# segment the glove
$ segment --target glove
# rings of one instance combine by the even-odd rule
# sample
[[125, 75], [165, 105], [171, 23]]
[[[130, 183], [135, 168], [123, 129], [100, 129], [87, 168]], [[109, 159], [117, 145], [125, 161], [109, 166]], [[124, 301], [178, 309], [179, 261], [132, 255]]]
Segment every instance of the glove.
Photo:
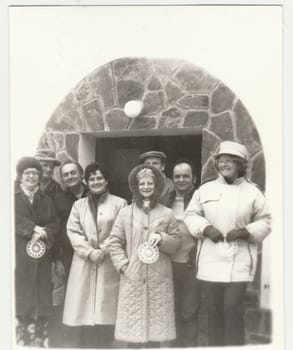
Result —
[[104, 255], [102, 251], [103, 250], [97, 249], [96, 249], [90, 253], [89, 256], [89, 260], [94, 263], [96, 264], [100, 264], [104, 259]]
[[228, 242], [233, 241], [238, 239], [247, 240], [249, 239], [250, 235], [246, 228], [243, 228], [239, 229], [235, 229], [228, 232], [226, 237], [226, 241]]
[[160, 233], [156, 232], [157, 233], [151, 233], [149, 237], [149, 242], [152, 247], [160, 246], [160, 245], [162, 242], [162, 237]]
[[203, 232], [203, 236], [207, 237], [215, 243], [217, 243], [221, 241], [224, 241], [224, 238], [221, 232], [211, 225], [210, 225], [206, 227]]

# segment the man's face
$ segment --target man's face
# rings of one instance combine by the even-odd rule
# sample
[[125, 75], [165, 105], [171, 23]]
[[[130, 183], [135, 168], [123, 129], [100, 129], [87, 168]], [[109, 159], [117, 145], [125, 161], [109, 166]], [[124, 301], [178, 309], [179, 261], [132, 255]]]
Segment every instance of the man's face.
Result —
[[173, 170], [173, 180], [175, 187], [176, 191], [181, 194], [184, 194], [190, 190], [193, 185], [194, 179], [190, 165], [186, 163], [180, 163], [175, 166]]
[[80, 173], [78, 168], [76, 164], [72, 163], [68, 163], [70, 164], [65, 164], [62, 168], [61, 173], [62, 177], [62, 181], [64, 185], [66, 188], [70, 188], [76, 186], [81, 183], [82, 179], [82, 175]]
[[41, 165], [43, 170], [42, 177], [47, 179], [51, 179], [53, 175], [55, 165], [53, 161], [40, 161]]
[[162, 172], [164, 172], [165, 166], [161, 159], [156, 157], [148, 157], [150, 158], [146, 158], [144, 162], [145, 165], [149, 165], [153, 166]]

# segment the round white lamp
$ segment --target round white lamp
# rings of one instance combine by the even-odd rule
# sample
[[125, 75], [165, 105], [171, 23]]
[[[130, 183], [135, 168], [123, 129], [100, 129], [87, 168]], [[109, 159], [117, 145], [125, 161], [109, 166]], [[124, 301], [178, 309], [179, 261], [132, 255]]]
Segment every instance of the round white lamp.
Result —
[[124, 112], [128, 118], [135, 118], [139, 116], [143, 108], [143, 102], [139, 100], [131, 100], [126, 103], [124, 107]]

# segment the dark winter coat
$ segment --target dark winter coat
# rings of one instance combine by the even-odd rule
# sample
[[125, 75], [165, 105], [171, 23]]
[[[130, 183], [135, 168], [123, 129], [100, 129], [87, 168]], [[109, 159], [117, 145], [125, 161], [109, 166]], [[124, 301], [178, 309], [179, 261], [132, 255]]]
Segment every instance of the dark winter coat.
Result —
[[58, 193], [62, 192], [62, 188], [61, 188], [60, 184], [53, 179], [51, 179], [48, 185], [43, 190], [44, 193], [48, 196], [54, 201]]
[[[65, 266], [66, 272], [68, 276], [70, 268], [72, 257], [74, 252], [71, 244], [69, 239], [67, 235], [67, 231], [66, 227], [68, 218], [70, 214], [73, 204], [78, 199], [71, 191], [67, 190], [56, 193], [54, 201], [55, 210], [60, 223], [60, 229], [56, 238], [56, 241], [54, 245], [54, 253], [53, 260], [61, 260]], [[86, 196], [88, 192], [88, 189], [86, 185], [84, 185], [84, 190], [82, 194], [82, 198]]]
[[[51, 310], [51, 294], [52, 290], [51, 275], [51, 263], [52, 259], [51, 248], [53, 244], [55, 235], [58, 230], [58, 224], [52, 200], [40, 190], [35, 194], [33, 204], [31, 204], [27, 197], [17, 184], [15, 191], [15, 287], [16, 315], [20, 316], [29, 315], [33, 316], [38, 315], [44, 316], [50, 314]], [[38, 259], [31, 258], [26, 251], [26, 246], [32, 235], [35, 224], [46, 228], [48, 238], [46, 241], [47, 250], [44, 256]]]
[[[179, 262], [186, 262], [194, 266], [196, 261], [197, 239], [193, 237], [187, 230], [185, 225], [180, 222], [178, 222], [179, 229], [182, 240], [181, 246], [172, 257], [172, 261]], [[174, 202], [176, 198], [176, 190], [170, 192], [165, 196], [163, 204], [168, 207], [172, 209]], [[184, 210], [186, 209], [196, 189], [194, 185], [184, 196]], [[185, 260], [188, 259], [188, 261]]]

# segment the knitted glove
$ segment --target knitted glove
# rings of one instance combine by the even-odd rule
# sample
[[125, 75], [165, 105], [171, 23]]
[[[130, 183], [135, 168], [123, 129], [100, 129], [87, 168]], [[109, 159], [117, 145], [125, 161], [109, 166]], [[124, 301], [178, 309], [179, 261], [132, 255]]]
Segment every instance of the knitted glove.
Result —
[[211, 225], [210, 225], [206, 227], [203, 232], [203, 236], [207, 237], [215, 243], [217, 243], [221, 241], [224, 241], [224, 238], [221, 232]]
[[242, 228], [240, 229], [236, 229], [232, 230], [227, 234], [226, 239], [227, 242], [233, 241], [238, 239], [247, 240], [249, 239], [250, 235], [246, 228]]

